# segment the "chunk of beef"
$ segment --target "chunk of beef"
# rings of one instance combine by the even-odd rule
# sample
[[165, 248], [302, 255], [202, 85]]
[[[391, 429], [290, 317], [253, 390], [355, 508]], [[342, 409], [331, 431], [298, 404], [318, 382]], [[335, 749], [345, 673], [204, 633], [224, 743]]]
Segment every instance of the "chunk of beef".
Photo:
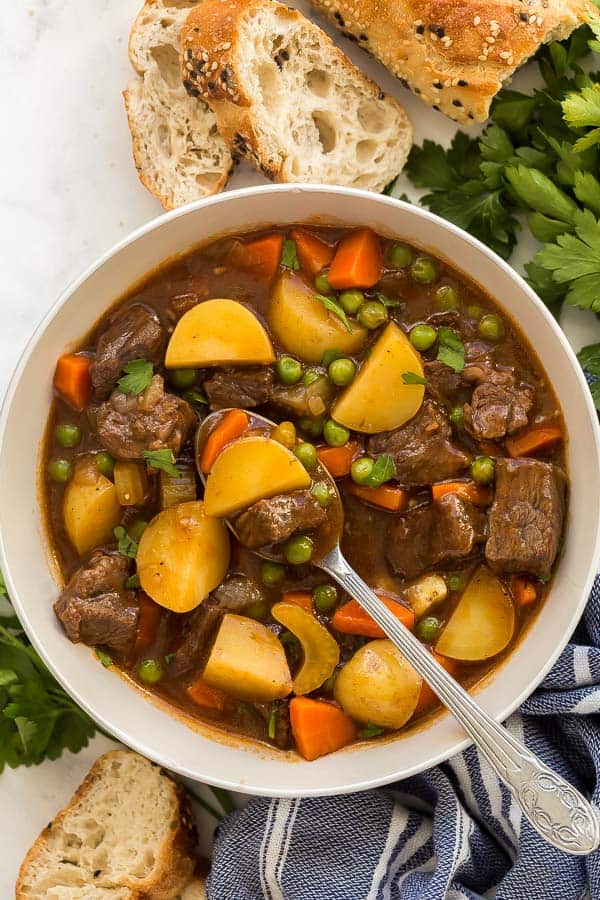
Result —
[[253, 549], [284, 541], [293, 534], [302, 531], [315, 529], [326, 521], [327, 514], [308, 490], [303, 490], [258, 501], [236, 518], [235, 525], [241, 543], [248, 548]]
[[200, 604], [188, 617], [183, 631], [181, 643], [169, 667], [169, 677], [178, 677], [193, 670], [198, 670], [205, 660], [206, 652], [220, 622], [222, 617], [222, 611], [219, 605], [210, 599]]
[[162, 363], [166, 341], [166, 335], [156, 315], [146, 307], [136, 304], [126, 309], [111, 321], [110, 325], [101, 335], [98, 341], [95, 357], [90, 369], [91, 380], [96, 391], [100, 396], [105, 396], [113, 389], [126, 363], [136, 359], [144, 359], [155, 364]]
[[458, 373], [441, 361], [434, 360], [425, 362], [424, 367], [427, 380], [427, 393], [441, 406], [449, 409], [465, 402], [470, 397], [471, 387], [462, 376], [462, 373]]
[[53, 607], [71, 642], [82, 642], [90, 646], [105, 645], [119, 652], [128, 652], [136, 637], [139, 609], [135, 599], [135, 592], [125, 588], [125, 581], [130, 573], [131, 560], [99, 550], [93, 553], [88, 563], [80, 568], [73, 576]]
[[273, 370], [267, 366], [245, 368], [225, 368], [216, 370], [210, 377], [204, 381], [204, 389], [209, 400], [211, 411], [230, 407], [251, 408], [267, 403], [271, 398], [273, 387]]
[[485, 552], [488, 563], [495, 572], [526, 573], [548, 579], [558, 551], [565, 510], [566, 477], [560, 468], [554, 465], [532, 459], [498, 459], [496, 463], [495, 498], [489, 513], [488, 537]]
[[386, 555], [389, 563], [395, 573], [407, 579], [411, 579], [446, 562], [464, 559], [470, 556], [484, 539], [486, 518], [484, 513], [471, 504], [452, 494], [448, 494], [431, 504], [415, 508], [404, 515], [393, 519], [388, 529], [387, 536], [388, 541]]
[[397, 481], [406, 487], [430, 484], [457, 476], [469, 463], [469, 457], [450, 442], [451, 426], [444, 412], [432, 400], [425, 400], [417, 415], [404, 426], [394, 431], [381, 433], [370, 438], [367, 445], [369, 452], [374, 455], [385, 453], [391, 454], [395, 463]]
[[518, 382], [512, 372], [493, 369], [489, 371], [483, 370], [483, 380], [474, 389], [470, 403], [464, 406], [464, 424], [467, 431], [477, 440], [499, 440], [525, 426], [534, 401], [534, 389], [528, 385]]
[[212, 592], [213, 599], [223, 611], [238, 611], [253, 604], [257, 604], [266, 600], [266, 596], [261, 586], [252, 577], [242, 574], [231, 574]]
[[171, 449], [177, 455], [197, 417], [187, 402], [178, 396], [165, 392], [163, 378], [156, 374], [147, 389], [137, 396], [126, 395], [117, 390], [99, 407], [96, 418], [96, 426], [101, 443], [117, 459], [130, 459], [143, 458], [143, 450]]

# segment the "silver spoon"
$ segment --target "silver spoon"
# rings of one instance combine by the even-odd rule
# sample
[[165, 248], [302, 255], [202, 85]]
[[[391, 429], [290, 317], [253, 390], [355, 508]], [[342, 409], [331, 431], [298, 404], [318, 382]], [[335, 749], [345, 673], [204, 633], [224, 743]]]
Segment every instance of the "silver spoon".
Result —
[[[343, 522], [343, 509], [336, 483], [327, 470], [320, 465], [319, 480], [327, 481], [333, 501], [337, 504], [335, 512], [336, 529], [331, 541], [324, 546], [318, 545], [311, 563], [325, 571], [349, 594], [356, 599], [425, 680], [461, 725], [498, 776], [508, 787], [533, 827], [548, 843], [565, 852], [575, 855], [588, 855], [600, 846], [600, 819], [597, 812], [582, 794], [546, 765], [479, 706], [466, 690], [441, 666], [417, 638], [398, 620], [352, 568], [342, 554], [339, 543]], [[196, 461], [210, 431], [226, 410], [221, 410], [206, 417], [198, 429], [196, 437]], [[275, 428], [275, 423], [251, 411], [248, 416], [260, 427]], [[281, 559], [275, 554], [261, 551], [258, 555], [271, 559]], [[227, 520], [227, 525], [237, 537], [235, 527]], [[207, 478], [197, 466], [204, 484]]]

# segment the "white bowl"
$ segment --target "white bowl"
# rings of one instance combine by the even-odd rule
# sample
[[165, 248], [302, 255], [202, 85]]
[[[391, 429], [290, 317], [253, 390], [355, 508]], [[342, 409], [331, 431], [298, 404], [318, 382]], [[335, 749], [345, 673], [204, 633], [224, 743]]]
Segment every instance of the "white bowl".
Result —
[[370, 226], [380, 233], [403, 238], [445, 257], [486, 289], [517, 321], [534, 346], [561, 402], [570, 439], [566, 450], [571, 481], [569, 517], [565, 547], [550, 594], [535, 621], [506, 662], [478, 691], [478, 701], [498, 720], [504, 719], [530, 694], [560, 654], [583, 611], [599, 559], [600, 436], [595, 410], [576, 358], [553, 318], [527, 285], [506, 263], [469, 235], [428, 212], [386, 197], [349, 189], [313, 186], [271, 186], [234, 191], [155, 219], [116, 246], [64, 293], [36, 330], [14, 374], [4, 404], [0, 425], [0, 541], [1, 563], [16, 610], [35, 648], [64, 688], [102, 727], [142, 754], [185, 776], [247, 793], [282, 796], [304, 796], [358, 791], [413, 774], [450, 757], [469, 743], [459, 726], [447, 713], [395, 740], [350, 748], [309, 763], [246, 742], [225, 738], [206, 727], [192, 728], [113, 673], [105, 670], [87, 647], [70, 644], [51, 608], [58, 592], [38, 503], [39, 454], [51, 396], [51, 381], [57, 356], [76, 345], [111, 303], [159, 263], [217, 235], [277, 224], [317, 221], [323, 223]]

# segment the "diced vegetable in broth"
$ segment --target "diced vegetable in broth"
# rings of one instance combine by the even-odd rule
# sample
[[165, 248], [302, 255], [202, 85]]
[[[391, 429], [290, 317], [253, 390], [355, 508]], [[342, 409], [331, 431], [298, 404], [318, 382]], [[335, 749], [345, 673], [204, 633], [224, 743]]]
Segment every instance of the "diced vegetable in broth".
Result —
[[141, 537], [136, 558], [138, 574], [142, 588], [155, 602], [166, 608], [179, 613], [187, 612], [198, 606], [223, 579], [229, 566], [230, 552], [229, 533], [222, 521], [207, 515], [204, 504], [200, 501], [193, 501], [168, 508], [159, 513], [151, 522]]
[[436, 652], [446, 657], [471, 662], [485, 660], [503, 651], [509, 643], [513, 635], [515, 623], [514, 605], [507, 591], [500, 580], [485, 566], [481, 566], [472, 577], [435, 646]]
[[145, 464], [133, 461], [118, 461], [114, 467], [114, 482], [119, 502], [123, 506], [137, 506], [142, 505], [149, 489], [148, 481]]
[[239, 615], [228, 613], [224, 617], [213, 645], [202, 677], [208, 684], [226, 691], [232, 696], [243, 700], [256, 701], [270, 701], [287, 696], [292, 688], [292, 681], [284, 650], [276, 636], [264, 625], [252, 619]]
[[165, 364], [168, 368], [231, 365], [249, 365], [268, 364], [275, 361], [275, 354], [268, 334], [254, 313], [245, 306], [235, 300], [216, 298], [197, 304], [180, 319], [170, 339], [166, 355]]
[[196, 500], [197, 496], [196, 476], [194, 467], [186, 465], [178, 465], [179, 477], [176, 477], [162, 470], [159, 475], [160, 481], [160, 489], [161, 507], [164, 509], [177, 505], [180, 503]]
[[331, 676], [339, 661], [339, 647], [337, 642], [326, 628], [320, 624], [314, 615], [295, 603], [279, 602], [272, 607], [271, 615], [297, 637], [300, 642], [303, 653], [303, 662], [293, 681], [293, 690], [296, 695], [307, 694], [319, 688]]
[[65, 489], [63, 504], [63, 517], [67, 534], [79, 554], [84, 555], [103, 542], [111, 540], [114, 527], [119, 523], [121, 512], [115, 484], [99, 472], [92, 458], [85, 458], [75, 466], [73, 477]]

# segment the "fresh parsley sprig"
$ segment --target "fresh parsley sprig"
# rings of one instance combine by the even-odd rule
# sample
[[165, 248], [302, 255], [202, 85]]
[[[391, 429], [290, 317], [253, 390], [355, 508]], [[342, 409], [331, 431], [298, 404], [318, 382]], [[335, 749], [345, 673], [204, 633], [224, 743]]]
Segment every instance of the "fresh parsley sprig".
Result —
[[136, 359], [127, 363], [123, 366], [123, 370], [126, 374], [118, 380], [117, 384], [119, 392], [129, 395], [136, 396], [142, 393], [149, 386], [153, 376], [153, 364], [143, 359]]
[[175, 457], [172, 449], [162, 449], [158, 450], [143, 450], [143, 459], [153, 468], [165, 471], [169, 475], [174, 478], [181, 478], [181, 473], [177, 468], [175, 464]]
[[314, 294], [315, 298], [323, 304], [327, 310], [331, 312], [341, 320], [348, 333], [352, 334], [353, 330], [345, 311], [339, 303], [338, 303], [332, 298], [322, 294]]

